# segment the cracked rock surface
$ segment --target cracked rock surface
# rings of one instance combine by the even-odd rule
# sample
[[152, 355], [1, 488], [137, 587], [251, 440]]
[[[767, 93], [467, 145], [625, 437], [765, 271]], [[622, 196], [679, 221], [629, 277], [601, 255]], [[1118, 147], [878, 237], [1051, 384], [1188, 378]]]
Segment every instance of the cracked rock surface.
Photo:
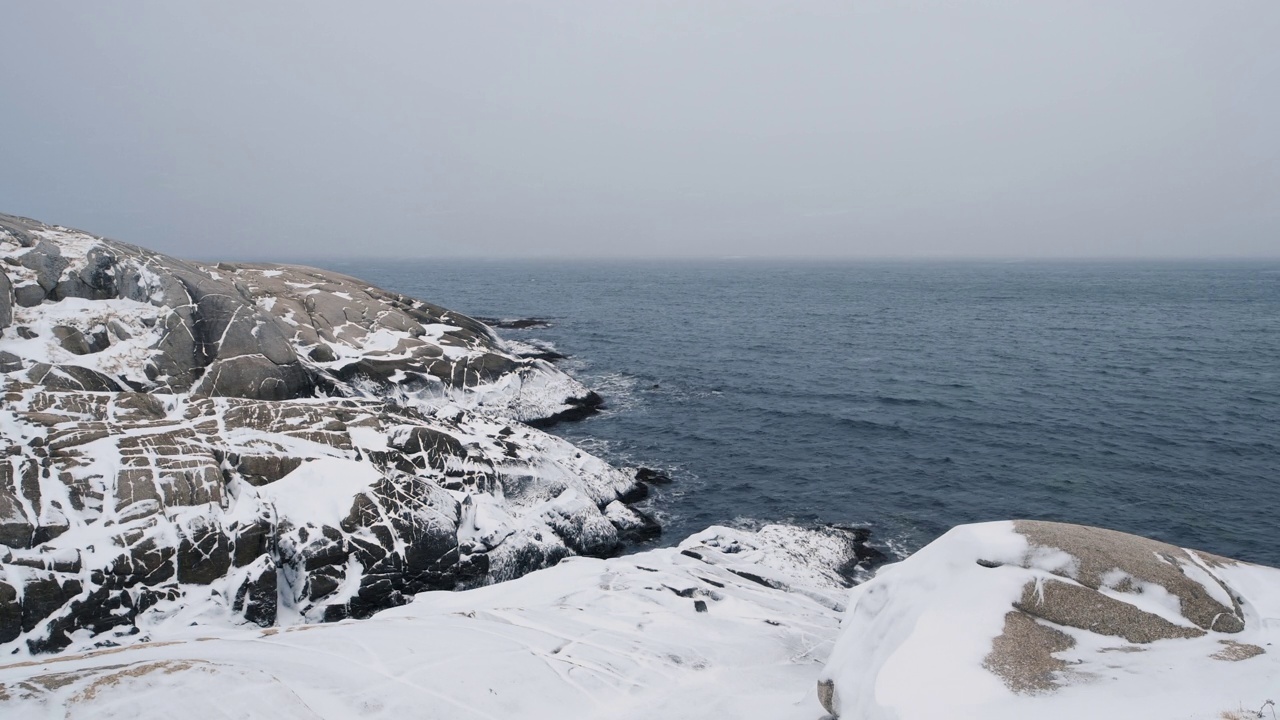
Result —
[[188, 262], [70, 229], [0, 214], [0, 439], [7, 451], [0, 458], [0, 652], [43, 652], [124, 642], [159, 622], [220, 620], [265, 626], [366, 617], [426, 590], [452, 590], [512, 579], [572, 555], [607, 556], [657, 530], [653, 521], [630, 506], [646, 494], [632, 476], [526, 423], [581, 416], [599, 404], [599, 397], [543, 360], [526, 357], [472, 318], [335, 273], [295, 266]]

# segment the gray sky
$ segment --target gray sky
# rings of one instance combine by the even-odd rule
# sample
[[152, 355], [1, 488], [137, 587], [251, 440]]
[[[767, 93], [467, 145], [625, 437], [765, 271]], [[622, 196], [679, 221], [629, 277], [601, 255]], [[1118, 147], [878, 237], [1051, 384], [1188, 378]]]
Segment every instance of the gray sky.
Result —
[[82, 228], [171, 253], [219, 259], [344, 255], [841, 256], [1277, 256], [1280, 244], [1280, 1], [1184, 0], [975, 2], [374, 2], [0, 2], [3, 48], [0, 79], [0, 210]]

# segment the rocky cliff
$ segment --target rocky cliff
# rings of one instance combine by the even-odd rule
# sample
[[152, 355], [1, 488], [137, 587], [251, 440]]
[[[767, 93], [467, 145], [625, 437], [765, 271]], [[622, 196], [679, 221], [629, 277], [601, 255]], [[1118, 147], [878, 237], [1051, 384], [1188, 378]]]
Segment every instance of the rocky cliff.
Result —
[[542, 359], [526, 357], [471, 318], [337, 274], [296, 266], [191, 263], [73, 230], [0, 214], [0, 434], [7, 452], [0, 460], [0, 652], [60, 650], [77, 638], [108, 644], [139, 632], [139, 617], [223, 616], [264, 625], [366, 616], [428, 589], [456, 589], [513, 578], [572, 554], [611, 555], [628, 539], [653, 533], [653, 522], [627, 506], [647, 493], [632, 476], [526, 424], [582, 415], [600, 403], [598, 397]]

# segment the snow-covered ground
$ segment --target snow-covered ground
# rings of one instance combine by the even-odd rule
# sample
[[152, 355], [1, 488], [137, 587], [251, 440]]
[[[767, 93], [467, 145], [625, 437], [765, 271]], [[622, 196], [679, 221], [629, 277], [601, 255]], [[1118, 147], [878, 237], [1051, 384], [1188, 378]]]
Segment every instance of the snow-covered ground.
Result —
[[[1207, 719], [1258, 717], [1255, 712], [1280, 692], [1280, 570], [1234, 562], [1115, 533], [1076, 526], [1056, 526], [1079, 550], [1038, 545], [1009, 521], [958, 527], [899, 564], [882, 567], [874, 580], [854, 588], [838, 644], [822, 677], [834, 683], [834, 708], [842, 718], [876, 719], [1075, 720], [1082, 718]], [[1185, 578], [1176, 594], [1117, 567], [1146, 554], [1154, 566]], [[1044, 618], [1071, 619], [1050, 589], [1056, 584], [1077, 589], [1085, 601], [1078, 606], [1082, 628]], [[1235, 630], [1233, 599], [1243, 617], [1242, 631], [1205, 630], [1192, 620], [1194, 607], [1213, 600], [1227, 607], [1208, 621], [1211, 626]], [[1090, 564], [1113, 569], [1101, 573], [1099, 591], [1087, 589]], [[1012, 641], [1000, 657], [1001, 635]], [[1143, 642], [1150, 633], [1175, 636]], [[1036, 687], [1036, 673], [1044, 674], [1044, 682]], [[1136, 552], [1123, 558], [1127, 544]], [[1030, 583], [1032, 598], [1023, 594]]]
[[[269, 629], [177, 624], [149, 629], [152, 642], [88, 653], [37, 658], [0, 668], [0, 716], [7, 718], [272, 718], [278, 720], [369, 718], [509, 719], [516, 718], [742, 718], [813, 720], [822, 714], [813, 683], [835, 636], [846, 591], [827, 574], [843, 557], [819, 532], [771, 526], [756, 534], [716, 527], [673, 547], [607, 560], [571, 557], [555, 567], [516, 580], [469, 591], [420, 593], [411, 604], [380, 613], [369, 620]], [[786, 564], [791, 573], [770, 568]]]

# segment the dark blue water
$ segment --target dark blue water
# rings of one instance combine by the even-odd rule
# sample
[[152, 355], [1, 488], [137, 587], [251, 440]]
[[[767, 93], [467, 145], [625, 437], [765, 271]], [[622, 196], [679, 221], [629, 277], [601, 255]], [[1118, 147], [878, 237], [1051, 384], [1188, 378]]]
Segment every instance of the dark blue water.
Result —
[[654, 502], [673, 542], [711, 523], [784, 520], [870, 523], [879, 539], [911, 551], [957, 523], [1019, 517], [1078, 522], [1114, 528], [1254, 561], [1280, 565], [1280, 263], [777, 264], [731, 261], [699, 263], [410, 262], [324, 262], [375, 283], [478, 316], [550, 316], [554, 328], [504, 334], [549, 340], [574, 357], [565, 367], [602, 392], [612, 407], [604, 415], [554, 430], [613, 461], [667, 468], [678, 482]]

